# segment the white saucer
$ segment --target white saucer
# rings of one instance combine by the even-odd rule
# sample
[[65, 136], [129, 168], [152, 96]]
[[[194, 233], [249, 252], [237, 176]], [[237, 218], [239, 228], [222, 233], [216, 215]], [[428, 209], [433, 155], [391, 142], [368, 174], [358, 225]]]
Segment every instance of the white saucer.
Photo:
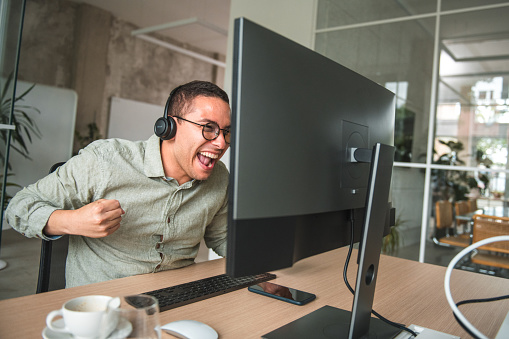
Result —
[[[74, 336], [69, 333], [61, 332], [56, 332], [46, 327], [42, 332], [42, 337], [45, 339], [72, 339], [73, 337]], [[64, 322], [62, 318], [58, 319], [53, 322], [56, 326], [62, 327], [64, 326]]]
[[126, 319], [122, 317], [120, 317], [119, 322], [115, 330], [109, 335], [107, 339], [122, 339], [127, 337], [132, 332], [133, 328], [131, 323]]
[[[126, 319], [121, 317], [117, 326], [115, 330], [109, 335], [107, 339], [122, 339], [127, 337], [132, 331], [132, 324]], [[42, 337], [45, 339], [72, 339], [74, 338], [72, 334], [63, 332], [56, 332], [46, 327], [42, 332]], [[61, 318], [53, 322], [58, 326], [63, 328], [64, 322], [62, 318]]]

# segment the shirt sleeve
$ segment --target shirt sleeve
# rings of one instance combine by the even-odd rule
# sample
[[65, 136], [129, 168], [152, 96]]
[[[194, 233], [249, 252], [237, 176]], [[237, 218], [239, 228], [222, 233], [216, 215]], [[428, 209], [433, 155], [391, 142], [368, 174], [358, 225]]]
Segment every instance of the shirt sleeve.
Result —
[[30, 238], [36, 237], [48, 240], [54, 240], [57, 238], [44, 235], [43, 230], [50, 216], [54, 211], [59, 209], [70, 210], [80, 208], [93, 200], [94, 187], [98, 186], [99, 175], [94, 176], [94, 167], [97, 161], [93, 152], [83, 150], [79, 155], [72, 158], [52, 173], [23, 189], [14, 196], [9, 203], [5, 213], [8, 224], [23, 235]]

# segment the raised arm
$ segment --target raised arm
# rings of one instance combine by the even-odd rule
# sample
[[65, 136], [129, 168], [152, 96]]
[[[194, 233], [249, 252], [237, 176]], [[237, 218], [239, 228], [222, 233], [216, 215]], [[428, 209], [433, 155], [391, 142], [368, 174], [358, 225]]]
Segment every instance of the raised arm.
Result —
[[117, 230], [120, 226], [121, 216], [125, 213], [118, 200], [112, 200], [100, 199], [84, 206], [76, 210], [55, 210], [50, 216], [46, 225], [43, 230], [44, 234], [50, 236], [68, 234], [80, 235], [95, 238], [100, 238], [111, 234]]

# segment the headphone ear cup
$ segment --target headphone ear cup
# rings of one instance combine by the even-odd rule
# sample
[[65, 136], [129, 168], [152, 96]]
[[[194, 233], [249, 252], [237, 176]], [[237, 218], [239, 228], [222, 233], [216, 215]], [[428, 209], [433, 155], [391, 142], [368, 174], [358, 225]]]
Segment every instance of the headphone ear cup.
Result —
[[154, 132], [157, 136], [163, 140], [169, 140], [175, 137], [177, 127], [176, 124], [175, 120], [170, 116], [171, 117], [162, 117], [158, 119], [157, 120], [154, 126]]

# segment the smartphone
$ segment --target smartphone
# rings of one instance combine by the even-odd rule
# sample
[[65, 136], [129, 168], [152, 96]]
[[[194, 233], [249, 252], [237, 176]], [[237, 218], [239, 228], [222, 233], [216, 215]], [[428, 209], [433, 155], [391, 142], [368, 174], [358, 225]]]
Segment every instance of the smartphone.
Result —
[[259, 284], [248, 287], [249, 291], [270, 297], [287, 302], [298, 305], [303, 305], [315, 299], [316, 295], [306, 292], [283, 286], [268, 282], [264, 282]]

